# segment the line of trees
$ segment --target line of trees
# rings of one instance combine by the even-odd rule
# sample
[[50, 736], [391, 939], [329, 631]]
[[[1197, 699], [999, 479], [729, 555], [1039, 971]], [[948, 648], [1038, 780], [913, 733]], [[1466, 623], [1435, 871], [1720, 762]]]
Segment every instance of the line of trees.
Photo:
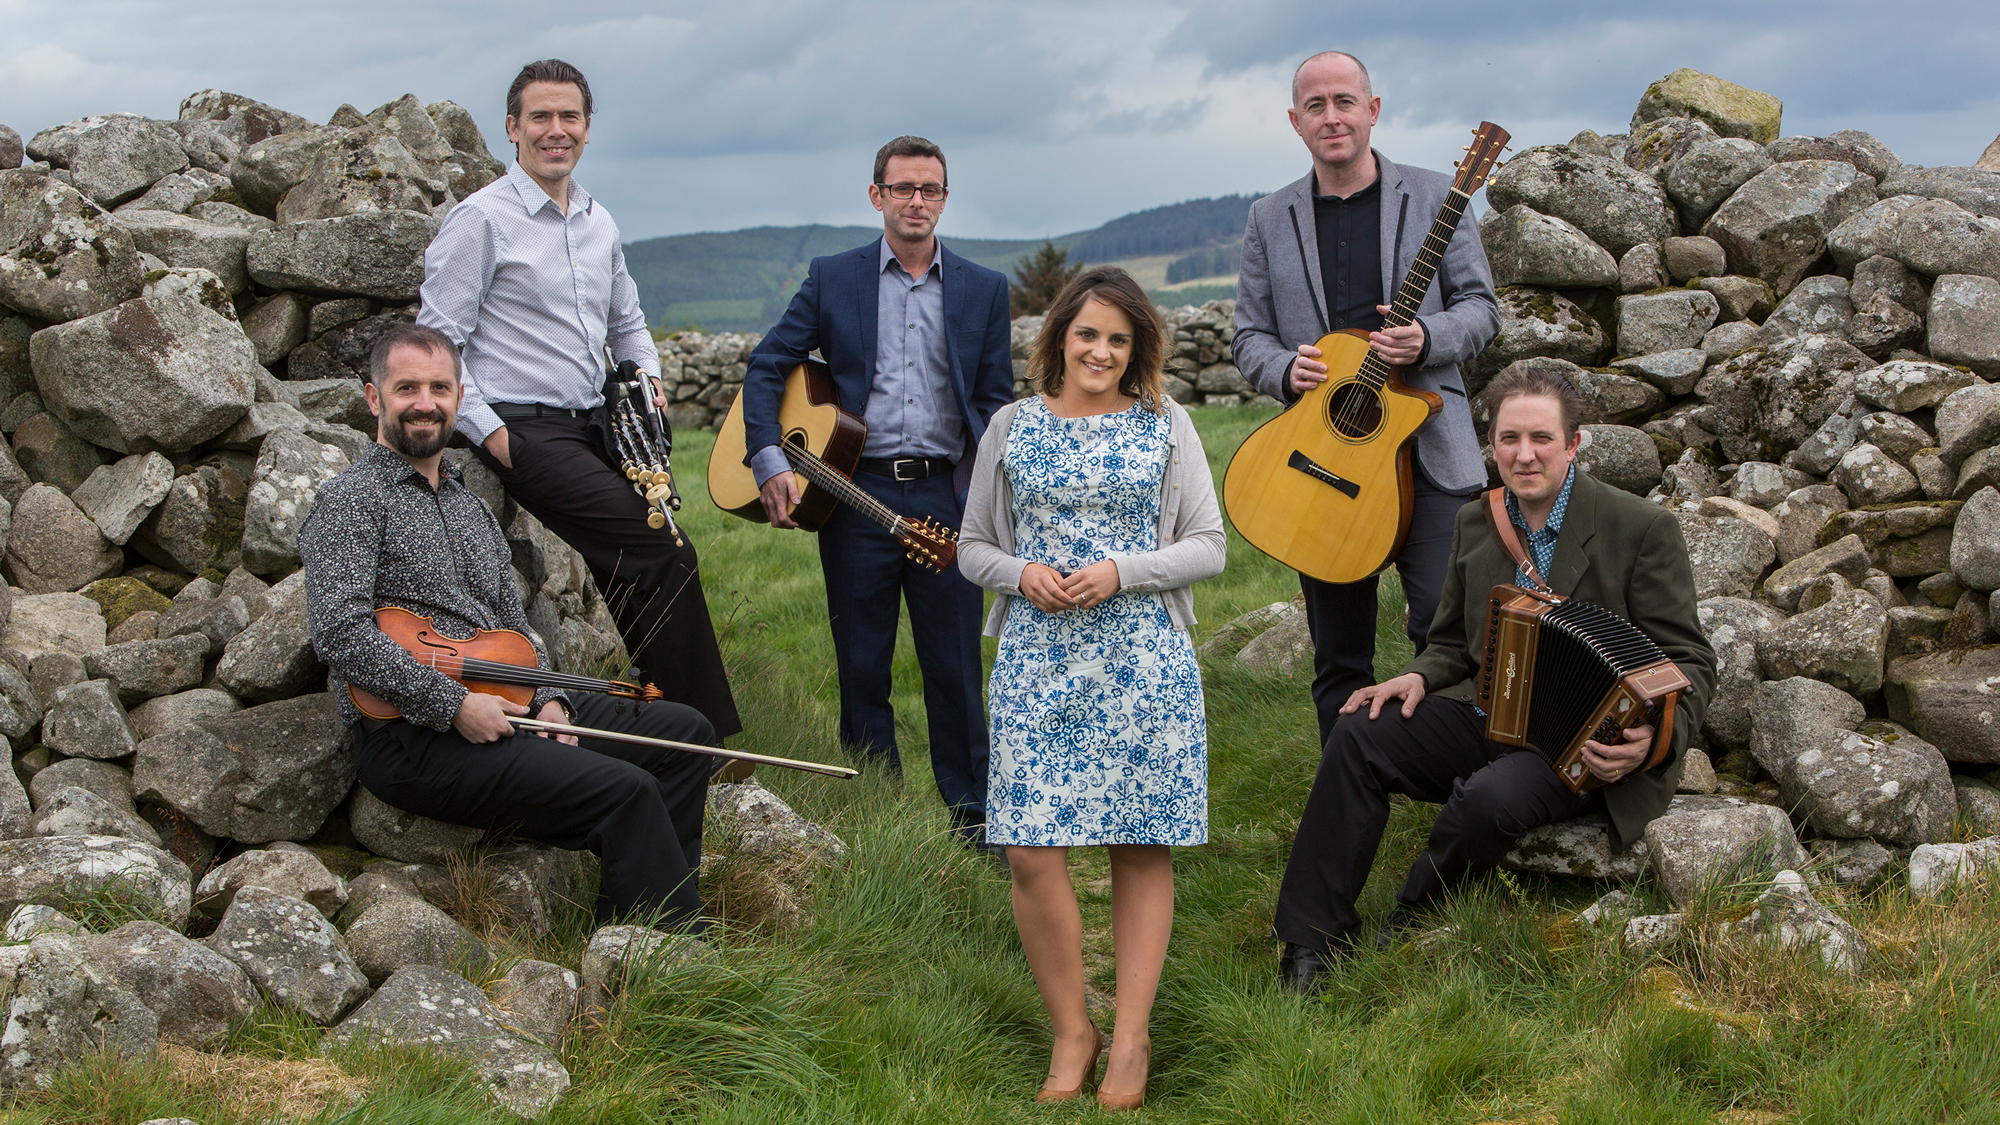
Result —
[[1170, 285], [1202, 278], [1234, 275], [1239, 269], [1241, 251], [1241, 241], [1205, 248], [1170, 262], [1166, 270], [1166, 282]]

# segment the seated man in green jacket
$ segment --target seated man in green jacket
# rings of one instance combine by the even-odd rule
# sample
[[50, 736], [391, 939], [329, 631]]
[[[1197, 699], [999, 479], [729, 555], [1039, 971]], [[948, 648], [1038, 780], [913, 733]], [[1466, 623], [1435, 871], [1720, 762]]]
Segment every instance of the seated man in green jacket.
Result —
[[1272, 931], [1287, 944], [1280, 971], [1286, 988], [1308, 994], [1335, 960], [1352, 950], [1361, 921], [1355, 907], [1387, 822], [1389, 793], [1443, 805], [1427, 842], [1396, 898], [1380, 944], [1410, 924], [1411, 913], [1456, 881], [1496, 865], [1519, 836], [1537, 826], [1600, 809], [1609, 815], [1615, 844], [1628, 847], [1666, 809], [1680, 778], [1684, 751], [1716, 683], [1716, 659], [1699, 626], [1694, 581], [1684, 540], [1672, 513], [1575, 470], [1581, 398], [1562, 376], [1519, 370], [1500, 375], [1484, 392], [1495, 459], [1507, 490], [1507, 510], [1536, 568], [1557, 594], [1595, 604], [1633, 623], [1679, 666], [1693, 686], [1680, 697], [1670, 753], [1658, 766], [1644, 768], [1656, 733], [1651, 725], [1625, 729], [1618, 743], [1586, 742], [1583, 759], [1603, 787], [1573, 794], [1542, 754], [1485, 739], [1485, 719], [1475, 705], [1478, 659], [1492, 586], [1527, 579], [1489, 525], [1482, 502], [1467, 504], [1458, 515], [1442, 596], [1426, 649], [1398, 677], [1353, 693], [1325, 747], [1281, 886]]

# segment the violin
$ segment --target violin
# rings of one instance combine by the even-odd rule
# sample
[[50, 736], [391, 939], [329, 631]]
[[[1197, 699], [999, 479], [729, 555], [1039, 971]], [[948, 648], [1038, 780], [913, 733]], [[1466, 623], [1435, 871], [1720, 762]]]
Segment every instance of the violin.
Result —
[[[524, 707], [530, 706], [537, 690], [544, 687], [597, 692], [645, 703], [662, 699], [662, 691], [652, 684], [639, 685], [559, 673], [541, 668], [535, 646], [523, 633], [505, 629], [475, 629], [472, 638], [455, 638], [439, 632], [431, 619], [398, 607], [384, 606], [375, 611], [378, 628], [419, 662], [463, 684], [469, 691], [495, 695]], [[363, 715], [382, 722], [400, 717], [400, 710], [381, 698], [350, 683], [350, 697]]]

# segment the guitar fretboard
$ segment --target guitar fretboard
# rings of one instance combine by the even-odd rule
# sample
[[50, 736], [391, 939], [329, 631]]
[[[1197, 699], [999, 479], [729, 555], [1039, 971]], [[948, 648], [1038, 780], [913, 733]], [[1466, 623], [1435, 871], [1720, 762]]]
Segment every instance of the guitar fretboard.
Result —
[[[1470, 195], [1454, 186], [1435, 219], [1409, 271], [1404, 278], [1384, 319], [1384, 328], [1402, 327], [1411, 323], [1440, 266], [1442, 258], [1470, 200]], [[1363, 359], [1357, 378], [1379, 392], [1386, 384], [1393, 368], [1372, 350]]]
[[900, 539], [904, 537], [905, 525], [903, 518], [865, 492], [848, 477], [808, 450], [787, 441], [779, 444], [795, 468], [816, 485], [832, 493], [841, 501], [853, 507]]

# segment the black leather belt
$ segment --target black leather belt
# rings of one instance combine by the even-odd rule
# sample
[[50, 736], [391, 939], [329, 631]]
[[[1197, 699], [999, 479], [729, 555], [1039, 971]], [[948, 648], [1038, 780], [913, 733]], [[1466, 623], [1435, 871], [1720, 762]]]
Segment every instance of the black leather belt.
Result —
[[524, 404], [506, 403], [488, 403], [499, 417], [505, 420], [546, 417], [562, 417], [581, 418], [591, 413], [590, 409], [552, 407], [537, 403]]
[[923, 479], [950, 472], [955, 465], [946, 459], [907, 458], [895, 459], [864, 458], [859, 462], [861, 471], [902, 481]]

